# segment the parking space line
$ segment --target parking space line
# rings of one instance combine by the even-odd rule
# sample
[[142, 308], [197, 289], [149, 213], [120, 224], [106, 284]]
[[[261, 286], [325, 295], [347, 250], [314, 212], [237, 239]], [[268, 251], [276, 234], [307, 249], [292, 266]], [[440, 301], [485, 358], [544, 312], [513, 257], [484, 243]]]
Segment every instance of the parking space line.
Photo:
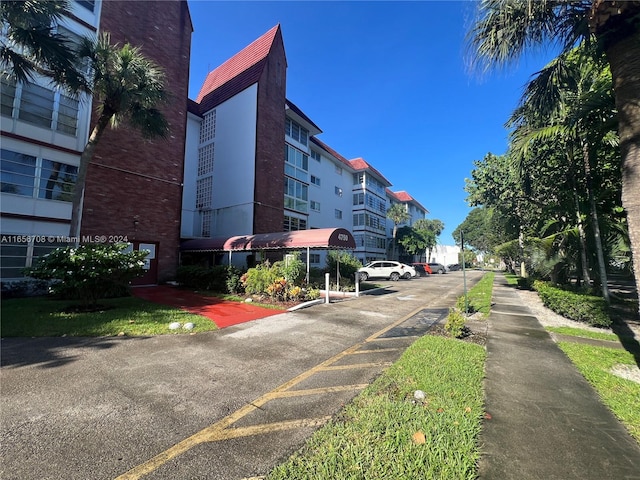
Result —
[[367, 387], [370, 384], [354, 384], [350, 385], [346, 385], [317, 388], [301, 390], [290, 390], [277, 393], [273, 395], [273, 398], [283, 398], [299, 396], [314, 395], [347, 391], [357, 390], [361, 390]]
[[346, 370], [364, 368], [383, 367], [392, 365], [392, 362], [372, 362], [370, 363], [353, 364], [343, 365], [337, 365], [324, 367], [319, 371], [327, 371]]
[[[156, 470], [174, 458], [200, 444], [234, 437], [225, 437], [226, 434], [232, 435], [235, 429], [237, 433], [250, 431], [254, 434], [266, 433], [266, 429], [257, 429], [253, 427], [245, 427], [241, 429], [228, 428], [234, 423], [273, 399], [279, 398], [293, 387], [317, 373], [330, 367], [339, 360], [358, 351], [369, 342], [376, 341], [379, 337], [407, 320], [425, 308], [424, 304], [382, 329], [330, 358], [293, 378], [271, 391], [266, 393], [227, 416], [176, 444], [145, 462], [134, 467], [125, 473], [117, 477], [116, 480], [136, 480]], [[296, 425], [300, 420], [281, 422], [281, 429], [285, 429], [285, 425]], [[306, 426], [315, 426], [314, 422], [325, 422], [324, 417], [320, 419], [310, 419]], [[359, 364], [360, 369], [363, 365], [376, 366], [387, 366], [393, 363], [387, 362], [376, 364]], [[342, 370], [348, 368], [359, 368], [355, 366], [334, 367], [333, 370]]]

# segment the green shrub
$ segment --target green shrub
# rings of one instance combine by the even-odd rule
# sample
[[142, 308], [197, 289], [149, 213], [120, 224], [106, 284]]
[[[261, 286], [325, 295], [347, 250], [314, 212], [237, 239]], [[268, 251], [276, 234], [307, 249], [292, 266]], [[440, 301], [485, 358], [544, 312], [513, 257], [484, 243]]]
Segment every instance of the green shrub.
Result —
[[463, 334], [465, 326], [465, 317], [459, 309], [455, 308], [450, 308], [445, 325], [445, 329], [449, 334], [451, 336], [455, 338], [460, 338]]
[[274, 284], [279, 276], [277, 271], [271, 268], [271, 264], [267, 261], [261, 264], [260, 264], [253, 268], [251, 268], [241, 277], [241, 281], [246, 293], [251, 294], [260, 294], [267, 293], [268, 287]]
[[351, 280], [352, 283], [355, 282], [355, 274], [362, 265], [360, 261], [350, 253], [345, 251], [332, 250], [328, 252], [326, 262], [327, 266], [327, 270], [331, 275], [331, 277], [335, 278], [336, 267], [339, 261], [339, 268], [340, 276], [345, 279]]
[[55, 295], [79, 300], [88, 305], [97, 305], [97, 299], [126, 295], [128, 291], [128, 285], [131, 280], [144, 274], [144, 259], [148, 252], [144, 251], [136, 251], [124, 252], [128, 245], [122, 244], [89, 244], [59, 248], [39, 259], [34, 266], [25, 270], [26, 274], [33, 278], [52, 281], [51, 292]]
[[533, 287], [534, 279], [531, 277], [518, 277], [517, 282], [518, 288], [525, 290], [531, 290]]
[[604, 298], [563, 290], [541, 281], [536, 280], [533, 285], [544, 305], [555, 312], [569, 319], [586, 323], [592, 326], [601, 327], [606, 327], [610, 326], [612, 322], [609, 316], [606, 303]]
[[241, 279], [242, 272], [236, 266], [219, 265], [208, 267], [196, 265], [179, 266], [176, 278], [179, 284], [185, 287], [200, 290], [206, 290], [221, 293], [239, 293], [243, 291]]

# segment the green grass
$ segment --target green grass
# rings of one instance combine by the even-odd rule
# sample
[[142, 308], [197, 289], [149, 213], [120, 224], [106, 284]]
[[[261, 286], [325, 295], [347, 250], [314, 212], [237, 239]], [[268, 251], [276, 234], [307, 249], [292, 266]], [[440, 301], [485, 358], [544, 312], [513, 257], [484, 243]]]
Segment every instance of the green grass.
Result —
[[187, 323], [192, 322], [196, 327], [189, 332], [200, 332], [217, 329], [215, 323], [203, 316], [196, 315], [177, 309], [152, 303], [135, 297], [129, 297], [100, 300], [100, 304], [110, 308], [103, 311], [88, 313], [63, 313], [63, 308], [79, 303], [71, 300], [55, 300], [44, 297], [12, 299], [3, 300], [1, 306], [1, 337], [82, 336], [113, 336], [123, 333], [129, 336], [187, 333], [187, 329], [169, 330], [168, 325], [173, 322]]
[[[367, 388], [334, 419], [315, 433], [303, 448], [285, 463], [275, 468], [268, 476], [268, 480], [287, 479], [339, 480], [344, 479], [471, 479], [476, 478], [476, 466], [479, 456], [477, 441], [483, 415], [483, 385], [485, 350], [480, 346], [443, 337], [426, 335], [409, 347], [400, 359]], [[414, 390], [422, 390], [427, 394], [424, 403], [414, 402], [413, 395]], [[424, 443], [413, 442], [413, 435], [424, 435]]]
[[618, 341], [619, 339], [617, 335], [611, 333], [599, 332], [570, 327], [546, 327], [546, 330], [563, 335], [573, 336], [592, 339], [603, 340]]
[[518, 278], [520, 278], [519, 276], [511, 273], [504, 273], [504, 275], [509, 285], [518, 285]]
[[595, 388], [603, 401], [625, 426], [636, 440], [640, 443], [640, 384], [627, 379], [621, 378], [609, 372], [612, 367], [618, 364], [636, 366], [633, 355], [627, 351], [567, 342], [558, 342], [559, 346], [571, 360], [582, 374]]
[[[467, 293], [467, 299], [469, 307], [469, 312], [481, 312], [485, 318], [488, 316], [490, 312], [493, 283], [495, 272], [487, 272]], [[461, 311], [465, 311], [465, 303], [464, 296], [458, 298], [457, 305], [456, 305]]]

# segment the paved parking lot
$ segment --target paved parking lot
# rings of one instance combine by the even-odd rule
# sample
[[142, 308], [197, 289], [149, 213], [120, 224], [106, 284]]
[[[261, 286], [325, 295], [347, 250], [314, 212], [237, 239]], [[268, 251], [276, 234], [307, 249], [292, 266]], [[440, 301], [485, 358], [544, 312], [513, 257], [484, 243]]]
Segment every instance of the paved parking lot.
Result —
[[[214, 332], [141, 338], [84, 338], [2, 339], [1, 439], [3, 447], [1, 473], [2, 479], [134, 479], [239, 479], [262, 475], [302, 445], [305, 439], [400, 355], [433, 322], [441, 318], [462, 292], [462, 272], [391, 283], [386, 289], [375, 294], [269, 317]], [[480, 278], [482, 272], [467, 272], [468, 287]]]

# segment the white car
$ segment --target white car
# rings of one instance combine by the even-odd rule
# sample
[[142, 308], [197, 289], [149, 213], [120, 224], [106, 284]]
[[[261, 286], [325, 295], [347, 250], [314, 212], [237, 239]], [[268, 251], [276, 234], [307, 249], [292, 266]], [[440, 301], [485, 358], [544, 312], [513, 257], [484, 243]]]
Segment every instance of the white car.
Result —
[[417, 275], [416, 270], [411, 266], [395, 261], [373, 261], [358, 270], [360, 281], [365, 281], [369, 278], [385, 278], [394, 281], [398, 281], [400, 278], [409, 279]]

